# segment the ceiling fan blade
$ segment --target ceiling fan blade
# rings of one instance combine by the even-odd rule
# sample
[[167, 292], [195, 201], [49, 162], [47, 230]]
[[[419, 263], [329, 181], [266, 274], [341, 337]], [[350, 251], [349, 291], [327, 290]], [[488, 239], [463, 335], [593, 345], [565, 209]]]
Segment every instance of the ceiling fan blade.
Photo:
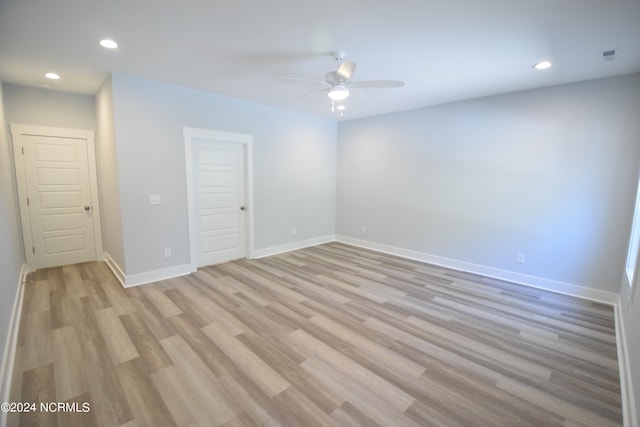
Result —
[[348, 82], [351, 78], [356, 67], [356, 64], [352, 62], [347, 60], [343, 60], [340, 64], [336, 72], [337, 76], [344, 82]]
[[404, 86], [404, 82], [395, 80], [371, 80], [367, 81], [354, 82], [348, 85], [351, 87], [358, 88], [396, 88]]
[[298, 99], [303, 99], [316, 94], [324, 92], [328, 92], [329, 89], [319, 89], [305, 94], [299, 97]]
[[304, 82], [318, 84], [322, 85], [326, 83], [325, 82], [320, 80], [311, 79], [295, 77], [291, 76], [278, 76], [278, 79], [287, 80], [299, 81]]

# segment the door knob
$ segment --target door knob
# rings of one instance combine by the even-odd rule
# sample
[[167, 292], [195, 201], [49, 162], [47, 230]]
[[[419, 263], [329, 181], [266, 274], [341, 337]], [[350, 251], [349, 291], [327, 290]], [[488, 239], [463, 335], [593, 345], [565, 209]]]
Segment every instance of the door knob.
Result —
[[84, 210], [87, 211], [88, 211], [92, 208], [89, 206], [84, 206]]
[[246, 206], [242, 206], [241, 205], [240, 210], [244, 210], [242, 211], [246, 210]]

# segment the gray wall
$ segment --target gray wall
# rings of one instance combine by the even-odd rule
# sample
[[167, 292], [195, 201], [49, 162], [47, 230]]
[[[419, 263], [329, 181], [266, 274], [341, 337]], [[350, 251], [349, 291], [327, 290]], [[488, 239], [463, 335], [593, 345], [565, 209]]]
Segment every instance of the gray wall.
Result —
[[[290, 112], [121, 74], [113, 73], [112, 86], [120, 204], [127, 275], [141, 273], [188, 264], [188, 232], [183, 133], [183, 126], [254, 135], [255, 247], [259, 249], [335, 234], [336, 123]], [[149, 206], [149, 194], [159, 194], [162, 199], [162, 206]], [[173, 257], [169, 259], [162, 257], [165, 247], [172, 247]], [[290, 235], [292, 227], [297, 228], [297, 236]]]
[[96, 121], [94, 100], [92, 96], [70, 94], [42, 89], [3, 84], [0, 93], [1, 104], [0, 113], [0, 335], [1, 343], [5, 343], [14, 300], [17, 290], [21, 265], [25, 262], [15, 179], [15, 168], [10, 136], [8, 128], [10, 123], [86, 129], [94, 129]]
[[96, 155], [101, 214], [101, 218], [104, 250], [122, 270], [126, 269], [120, 202], [120, 194], [118, 176], [117, 151], [116, 146], [113, 101], [111, 76], [104, 81], [95, 98], [97, 125], [96, 130]]
[[[25, 262], [22, 238], [14, 170], [13, 153], [7, 122], [5, 118], [5, 111], [3, 99], [4, 86], [0, 83], [0, 344], [4, 350], [14, 302], [17, 292], [21, 267]], [[4, 379], [0, 377], [0, 389]]]
[[7, 121], [11, 123], [68, 128], [95, 130], [96, 126], [96, 118], [95, 101], [93, 96], [74, 94], [44, 89], [5, 84], [4, 93]]
[[[340, 123], [338, 130], [337, 211], [337, 234], [511, 272], [617, 293], [625, 258], [638, 171], [640, 122], [640, 74], [533, 90]], [[517, 252], [526, 253], [526, 263], [516, 264]], [[361, 233], [361, 226], [367, 226], [367, 235]]]
[[14, 301], [17, 290], [21, 265], [25, 262], [15, 179], [15, 169], [10, 136], [8, 129], [10, 123], [95, 130], [96, 118], [94, 97], [59, 92], [43, 89], [4, 84], [0, 93], [0, 133], [0, 335], [1, 343], [5, 343]]

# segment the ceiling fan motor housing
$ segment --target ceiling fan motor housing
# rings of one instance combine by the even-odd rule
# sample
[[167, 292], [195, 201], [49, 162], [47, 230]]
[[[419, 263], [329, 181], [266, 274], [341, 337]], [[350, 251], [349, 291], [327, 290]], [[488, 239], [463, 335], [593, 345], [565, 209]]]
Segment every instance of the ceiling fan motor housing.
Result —
[[338, 71], [331, 71], [326, 74], [325, 79], [328, 84], [345, 83], [348, 81], [345, 79], [336, 72]]

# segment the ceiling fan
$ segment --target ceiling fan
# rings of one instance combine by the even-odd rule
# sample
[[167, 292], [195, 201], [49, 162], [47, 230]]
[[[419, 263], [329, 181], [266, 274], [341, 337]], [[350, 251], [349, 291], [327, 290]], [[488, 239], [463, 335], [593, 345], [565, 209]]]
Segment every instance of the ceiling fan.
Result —
[[337, 110], [344, 110], [344, 104], [341, 102], [346, 99], [350, 94], [350, 89], [394, 88], [403, 87], [405, 82], [396, 80], [380, 80], [352, 81], [352, 77], [356, 67], [355, 63], [344, 59], [346, 53], [343, 51], [337, 51], [332, 54], [336, 62], [336, 70], [327, 73], [324, 81], [318, 80], [286, 76], [280, 76], [281, 79], [285, 79], [318, 84], [324, 86], [323, 88], [306, 94], [301, 97], [302, 98], [315, 94], [325, 92], [332, 101], [332, 112], [336, 107], [336, 102], [338, 102]]

